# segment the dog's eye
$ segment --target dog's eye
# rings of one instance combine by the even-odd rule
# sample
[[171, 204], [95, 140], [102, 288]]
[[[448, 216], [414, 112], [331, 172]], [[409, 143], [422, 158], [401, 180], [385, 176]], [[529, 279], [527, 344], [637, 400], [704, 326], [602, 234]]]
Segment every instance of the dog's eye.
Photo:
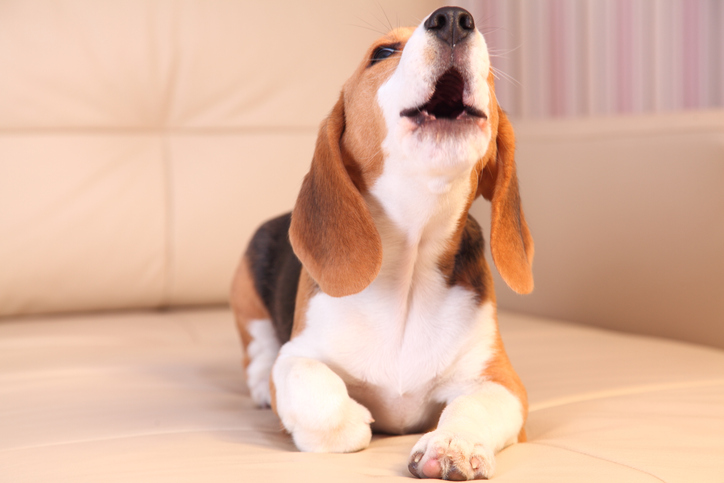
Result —
[[376, 63], [389, 57], [398, 51], [394, 46], [381, 46], [374, 50], [373, 54], [372, 54], [369, 66], [375, 65]]

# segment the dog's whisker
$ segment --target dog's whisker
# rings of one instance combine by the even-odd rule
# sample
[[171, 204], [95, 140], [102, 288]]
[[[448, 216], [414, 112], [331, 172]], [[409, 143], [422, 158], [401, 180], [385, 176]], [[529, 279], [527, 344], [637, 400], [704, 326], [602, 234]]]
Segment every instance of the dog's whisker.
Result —
[[487, 13], [478, 19], [480, 24], [486, 25], [490, 24], [492, 19], [493, 19], [493, 15], [491, 13], [487, 12], [485, 12]]
[[389, 31], [382, 21], [373, 14], [370, 14], [379, 26], [372, 23], [372, 22], [360, 16], [355, 17], [360, 20], [370, 27], [373, 30], [383, 35], [387, 34]]
[[[355, 24], [347, 24], [348, 26], [360, 28], [372, 31], [377, 33], [383, 35], [387, 33], [380, 30], [371, 26], [367, 26]], [[364, 21], [363, 19], [360, 18], [358, 19]], [[367, 22], [365, 20], [365, 23], [369, 23]]]
[[481, 32], [483, 35], [484, 36], [495, 33], [499, 31], [504, 30], [503, 27], [495, 27], [497, 28], [486, 29], [486, 31], [481, 31]]
[[522, 84], [516, 79], [514, 77], [498, 68], [494, 67], [491, 64], [491, 72], [492, 70], [494, 76], [498, 79], [502, 78], [519, 86]]
[[[387, 25], [385, 25], [385, 22], [380, 19], [375, 13], [370, 12], [370, 16], [381, 26], [382, 30], [379, 31], [383, 34], [383, 35], [388, 33], [392, 28], [391, 24], [389, 23], [389, 19]], [[376, 4], [379, 6], [382, 11], [386, 18], [386, 15], [384, 11], [379, 3]], [[367, 23], [372, 26], [373, 25], [369, 22], [365, 22]]]
[[521, 44], [511, 49], [489, 49], [489, 55], [492, 57], [505, 57], [512, 53], [521, 48]]
[[384, 8], [380, 2], [376, 2], [378, 6], [382, 12], [385, 17], [386, 20], [390, 31], [394, 29], [386, 12]]
[[491, 71], [492, 71], [495, 78], [498, 79], [513, 80], [512, 77], [511, 77], [506, 74], [501, 70], [491, 65]]
[[508, 80], [518, 85], [521, 85], [519, 81], [511, 75], [504, 71], [498, 68], [494, 68], [498, 73], [499, 75]]

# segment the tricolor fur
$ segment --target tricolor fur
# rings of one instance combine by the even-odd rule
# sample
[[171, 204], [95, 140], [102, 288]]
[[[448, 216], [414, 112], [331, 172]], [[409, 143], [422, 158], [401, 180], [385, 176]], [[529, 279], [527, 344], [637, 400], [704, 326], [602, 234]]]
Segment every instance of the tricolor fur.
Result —
[[527, 409], [526, 392], [510, 364], [498, 332], [492, 276], [485, 261], [482, 230], [467, 212], [479, 194], [491, 202], [491, 256], [509, 287], [522, 294], [532, 290], [533, 243], [521, 209], [514, 159], [514, 131], [497, 103], [486, 44], [465, 10], [449, 7], [435, 11], [417, 28], [396, 29], [374, 43], [343, 89], [339, 99], [320, 129], [315, 153], [293, 212], [265, 223], [256, 233], [239, 266], [232, 291], [232, 302], [245, 350], [245, 365], [252, 396], [259, 405], [271, 405], [301, 451], [350, 452], [367, 447], [373, 430], [394, 434], [428, 431], [412, 450], [408, 467], [415, 476], [454, 479], [488, 478], [494, 472], [494, 453], [522, 438]]

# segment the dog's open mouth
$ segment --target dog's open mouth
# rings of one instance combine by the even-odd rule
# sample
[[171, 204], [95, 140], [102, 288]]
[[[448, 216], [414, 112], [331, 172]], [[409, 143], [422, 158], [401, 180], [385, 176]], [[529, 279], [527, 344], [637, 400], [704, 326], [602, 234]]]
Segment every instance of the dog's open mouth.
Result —
[[472, 106], [466, 106], [463, 101], [463, 96], [465, 85], [462, 75], [455, 69], [450, 69], [437, 80], [432, 97], [424, 104], [420, 106], [403, 110], [400, 114], [403, 117], [408, 117], [419, 125], [429, 121], [444, 119], [450, 120], [481, 119], [487, 119], [485, 113]]

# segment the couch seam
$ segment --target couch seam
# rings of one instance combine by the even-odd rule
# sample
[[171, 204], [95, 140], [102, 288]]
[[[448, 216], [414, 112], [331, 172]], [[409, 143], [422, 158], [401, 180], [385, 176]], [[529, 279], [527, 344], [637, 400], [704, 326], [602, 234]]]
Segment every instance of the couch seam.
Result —
[[164, 233], [165, 239], [164, 248], [165, 252], [164, 257], [164, 272], [163, 285], [160, 304], [161, 307], [166, 307], [170, 305], [172, 286], [172, 278], [174, 261], [173, 252], [174, 245], [173, 242], [174, 218], [173, 214], [174, 210], [174, 202], [173, 198], [174, 194], [172, 183], [173, 177], [173, 170], [170, 155], [169, 138], [167, 134], [161, 134], [162, 139], [164, 180], [165, 186], [164, 192], [165, 200], [165, 222]]
[[50, 447], [112, 441], [119, 440], [157, 436], [178, 435], [217, 432], [258, 432], [275, 435], [278, 434], [286, 434], [284, 430], [275, 431], [269, 430], [262, 430], [255, 428], [204, 428], [196, 430], [182, 430], [170, 431], [142, 432], [124, 435], [82, 439], [66, 441], [36, 444], [0, 449], [0, 454], [9, 453], [15, 451], [31, 450]]
[[564, 446], [551, 443], [536, 441], [528, 441], [523, 444], [534, 444], [563, 450], [578, 454], [627, 468], [647, 475], [663, 483], [668, 483], [667, 481], [656, 475], [648, 471], [618, 461], [592, 454], [587, 452], [574, 449]]

